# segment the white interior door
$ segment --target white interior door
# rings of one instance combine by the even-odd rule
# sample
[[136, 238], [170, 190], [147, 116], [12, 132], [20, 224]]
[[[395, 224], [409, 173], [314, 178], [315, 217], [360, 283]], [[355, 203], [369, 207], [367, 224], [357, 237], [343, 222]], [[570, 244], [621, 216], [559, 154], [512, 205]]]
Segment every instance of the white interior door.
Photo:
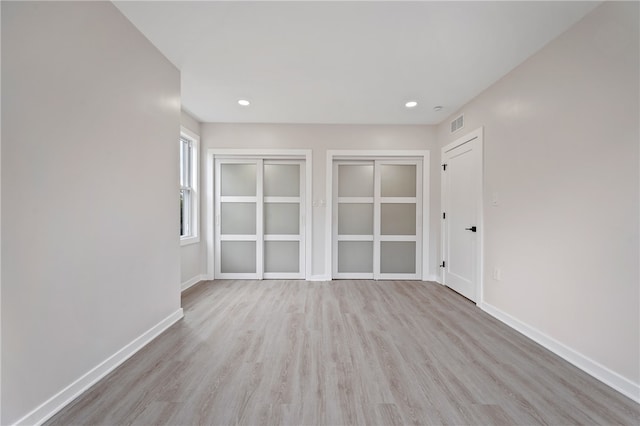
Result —
[[333, 167], [333, 195], [333, 278], [342, 279], [421, 279], [422, 236], [422, 161], [413, 159], [398, 160], [376, 159], [365, 161], [335, 161]]
[[263, 240], [262, 201], [263, 161], [259, 159], [217, 159], [215, 165], [216, 175], [215, 179], [216, 203], [215, 207], [216, 245], [215, 251], [216, 259], [216, 278], [261, 279], [263, 269], [262, 260]]
[[422, 162], [417, 160], [376, 160], [375, 187], [375, 242], [374, 255], [376, 259], [375, 264], [375, 279], [421, 279], [422, 239]]
[[475, 135], [453, 143], [442, 149], [442, 198], [443, 214], [442, 218], [443, 240], [443, 283], [462, 295], [475, 302], [478, 296], [481, 270], [481, 243], [482, 169], [482, 141], [479, 135]]
[[375, 184], [374, 171], [375, 165], [374, 161], [342, 161], [333, 163], [333, 192], [334, 196], [332, 225], [333, 229], [333, 278], [363, 279], [374, 279], [374, 225], [375, 221], [374, 196], [374, 188]]
[[305, 180], [303, 162], [295, 160], [265, 160], [263, 166], [264, 224], [263, 277], [267, 279], [297, 279], [304, 278], [305, 264], [305, 233], [304, 196]]
[[238, 158], [216, 159], [215, 166], [215, 277], [223, 279], [293, 279], [304, 278], [305, 265], [304, 210], [304, 162], [299, 160], [270, 160]]

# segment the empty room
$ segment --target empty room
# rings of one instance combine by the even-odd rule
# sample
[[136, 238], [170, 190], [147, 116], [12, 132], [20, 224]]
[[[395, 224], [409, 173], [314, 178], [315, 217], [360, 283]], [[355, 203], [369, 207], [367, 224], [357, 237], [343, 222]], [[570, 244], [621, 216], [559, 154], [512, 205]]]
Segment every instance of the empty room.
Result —
[[4, 1], [1, 7], [0, 278], [0, 425], [429, 425], [640, 424], [640, 1]]

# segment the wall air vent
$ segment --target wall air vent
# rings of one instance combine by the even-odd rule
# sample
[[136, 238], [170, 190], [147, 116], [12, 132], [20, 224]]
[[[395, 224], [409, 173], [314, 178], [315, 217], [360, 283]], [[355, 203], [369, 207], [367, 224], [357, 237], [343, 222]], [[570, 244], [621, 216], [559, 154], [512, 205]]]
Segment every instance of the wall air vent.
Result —
[[454, 133], [464, 127], [464, 116], [462, 113], [461, 115], [452, 121], [450, 126], [451, 132], [452, 133]]

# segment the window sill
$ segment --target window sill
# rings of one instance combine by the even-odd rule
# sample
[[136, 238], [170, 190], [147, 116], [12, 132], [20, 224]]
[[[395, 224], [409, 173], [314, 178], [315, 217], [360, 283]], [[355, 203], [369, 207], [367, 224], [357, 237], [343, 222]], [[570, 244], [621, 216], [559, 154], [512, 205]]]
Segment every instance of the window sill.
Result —
[[180, 240], [180, 246], [185, 246], [198, 243], [200, 242], [200, 240], [199, 236], [193, 236], [191, 237], [181, 237]]

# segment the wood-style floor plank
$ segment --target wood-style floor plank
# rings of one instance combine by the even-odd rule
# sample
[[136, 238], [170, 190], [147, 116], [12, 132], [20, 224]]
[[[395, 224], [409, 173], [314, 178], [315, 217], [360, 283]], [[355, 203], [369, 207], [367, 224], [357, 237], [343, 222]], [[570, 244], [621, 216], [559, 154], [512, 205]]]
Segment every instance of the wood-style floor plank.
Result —
[[490, 424], [501, 425], [524, 424], [640, 424], [640, 406], [476, 308], [472, 303], [439, 284], [408, 281], [335, 281], [331, 282], [222, 280], [201, 283], [183, 294], [184, 318], [51, 419], [48, 425], [313, 425]]

